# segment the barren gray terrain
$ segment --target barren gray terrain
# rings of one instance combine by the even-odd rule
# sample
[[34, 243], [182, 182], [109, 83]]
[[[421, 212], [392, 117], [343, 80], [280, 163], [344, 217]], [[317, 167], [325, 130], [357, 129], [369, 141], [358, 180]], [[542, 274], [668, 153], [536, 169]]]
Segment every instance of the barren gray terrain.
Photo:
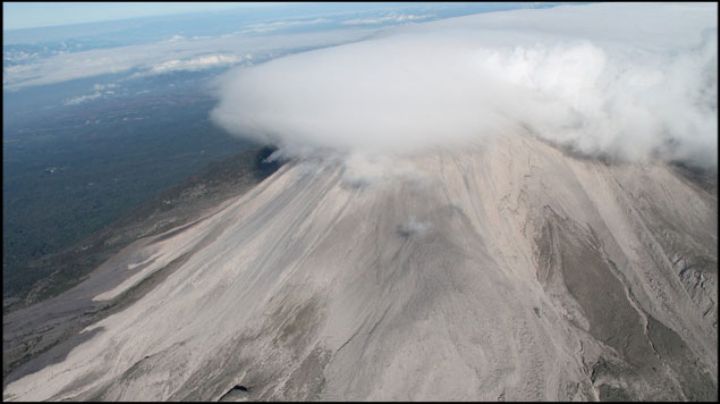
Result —
[[60, 296], [14, 312], [4, 318], [5, 340], [22, 341], [24, 334], [40, 340], [57, 330], [64, 314], [88, 307], [92, 315], [80, 328], [14, 370], [4, 379], [4, 400], [530, 400], [717, 400], [717, 185], [704, 186], [666, 163], [610, 163], [574, 156], [531, 137], [509, 136], [462, 150], [439, 149], [385, 159], [307, 160], [290, 162], [248, 192], [217, 205], [182, 226], [137, 241], [103, 263], [84, 282]]

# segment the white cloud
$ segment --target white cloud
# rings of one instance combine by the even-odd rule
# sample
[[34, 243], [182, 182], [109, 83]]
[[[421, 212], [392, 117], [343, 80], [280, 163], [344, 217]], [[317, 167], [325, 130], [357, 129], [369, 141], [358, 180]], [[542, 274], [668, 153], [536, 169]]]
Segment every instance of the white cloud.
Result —
[[[387, 180], [400, 178], [407, 182], [416, 183], [421, 180], [416, 167], [411, 163], [405, 160], [396, 160], [397, 156], [369, 154], [356, 151], [344, 156], [339, 156], [332, 153], [322, 153], [325, 157], [330, 156], [337, 159], [343, 166], [343, 170], [342, 181], [344, 185], [354, 188], [359, 188], [366, 187], [385, 182]], [[316, 158], [318, 153], [304, 155], [305, 158]], [[297, 149], [293, 151], [297, 154]], [[278, 154], [282, 155], [282, 151]]]
[[[134, 69], [149, 70], [168, 62], [167, 67], [182, 66], [185, 61], [201, 58], [211, 53], [240, 57], [249, 53], [261, 56], [269, 54], [279, 53], [300, 48], [329, 46], [366, 38], [377, 29], [348, 28], [340, 30], [331, 30], [283, 35], [254, 36], [242, 35], [225, 35], [217, 37], [197, 39], [183, 39], [179, 38], [154, 43], [85, 51], [52, 56], [30, 64], [4, 67], [3, 83], [6, 90], [14, 90], [24, 87], [50, 84], [71, 80], [108, 74], [128, 72]], [[209, 61], [200, 59], [200, 64]], [[197, 61], [184, 66], [190, 66]]]
[[63, 104], [67, 106], [76, 105], [84, 103], [91, 101], [110, 95], [114, 95], [115, 93], [114, 89], [119, 86], [115, 83], [108, 83], [106, 84], [97, 83], [93, 85], [94, 93], [83, 95], [69, 98], [63, 101]]
[[95, 92], [95, 93], [73, 97], [68, 99], [63, 102], [64, 105], [76, 105], [84, 103], [102, 97], [103, 94], [99, 92]]
[[118, 85], [115, 83], [106, 83], [108, 84], [95, 83], [93, 87], [96, 92], [110, 89], [117, 88]]
[[307, 26], [329, 22], [331, 20], [324, 18], [316, 18], [314, 19], [286, 20], [258, 23], [248, 25], [238, 33], [264, 33], [271, 32], [290, 27]]
[[402, 14], [390, 14], [385, 16], [377, 17], [365, 18], [357, 19], [353, 19], [347, 20], [342, 23], [344, 25], [372, 25], [395, 22], [396, 23], [416, 21], [424, 20], [429, 18], [432, 16], [430, 15]]
[[187, 59], [177, 59], [165, 61], [152, 66], [149, 70], [150, 73], [155, 74], [159, 74], [177, 71], [194, 71], [206, 69], [214, 67], [230, 65], [240, 62], [243, 58], [240, 56], [220, 54], [213, 55], [207, 55], [199, 56]]
[[213, 119], [233, 133], [275, 143], [290, 151], [321, 148], [368, 153], [405, 151], [432, 145], [481, 141], [486, 136], [529, 132], [588, 154], [607, 154], [626, 159], [644, 159], [654, 156], [670, 159], [692, 159], [702, 164], [717, 166], [717, 6], [713, 4], [690, 5], [674, 4], [596, 4], [584, 6], [566, 6], [552, 9], [499, 12], [444, 20], [398, 29], [374, 39], [285, 57], [257, 66], [236, 69], [223, 77], [219, 104], [213, 112]]
[[430, 223], [426, 222], [420, 221], [413, 216], [411, 216], [405, 223], [401, 224], [398, 228], [399, 233], [404, 237], [421, 236], [427, 233], [431, 226]]

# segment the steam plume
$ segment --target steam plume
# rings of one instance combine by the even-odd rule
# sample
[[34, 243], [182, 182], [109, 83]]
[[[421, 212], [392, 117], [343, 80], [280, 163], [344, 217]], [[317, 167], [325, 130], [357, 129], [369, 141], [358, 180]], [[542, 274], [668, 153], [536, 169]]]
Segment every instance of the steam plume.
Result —
[[609, 155], [620, 159], [641, 160], [651, 158], [682, 160], [705, 166], [717, 167], [717, 4], [690, 5], [602, 4], [492, 13], [416, 25], [360, 42], [284, 57], [255, 67], [235, 69], [222, 78], [219, 104], [211, 115], [215, 121], [233, 133], [278, 145], [291, 154], [319, 148], [362, 153], [404, 152], [436, 145], [452, 146], [515, 133], [530, 133], [589, 155]]

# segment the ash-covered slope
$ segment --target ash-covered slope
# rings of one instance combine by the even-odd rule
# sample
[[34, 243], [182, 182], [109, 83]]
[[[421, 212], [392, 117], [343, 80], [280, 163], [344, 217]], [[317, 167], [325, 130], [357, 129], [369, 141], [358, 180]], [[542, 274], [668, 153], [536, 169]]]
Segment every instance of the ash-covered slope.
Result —
[[[113, 312], [86, 329], [71, 350], [61, 344], [16, 370], [25, 374], [5, 385], [4, 398], [10, 400], [78, 399], [127, 400], [332, 399], [357, 400], [485, 400], [654, 399], [717, 400], [717, 197], [662, 164], [610, 164], [572, 157], [538, 140], [510, 136], [460, 151], [437, 150], [419, 156], [369, 164], [307, 161], [290, 163], [248, 193], [190, 225], [134, 245], [106, 263], [77, 290], [99, 290], [93, 298]], [[6, 328], [30, 327], [26, 308], [6, 319]], [[124, 280], [108, 287], [96, 279], [106, 273], [124, 273]]]

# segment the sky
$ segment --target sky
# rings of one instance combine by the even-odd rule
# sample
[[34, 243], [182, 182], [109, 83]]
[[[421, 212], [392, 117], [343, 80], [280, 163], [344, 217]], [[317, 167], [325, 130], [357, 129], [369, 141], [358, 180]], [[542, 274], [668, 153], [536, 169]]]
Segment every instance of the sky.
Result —
[[107, 2], [101, 3], [85, 2], [3, 2], [3, 30], [9, 30], [104, 21], [117, 20], [129, 18], [166, 15], [195, 12], [220, 11], [228, 9], [262, 7], [272, 3], [259, 3], [205, 2], [200, 3], [190, 2]]

